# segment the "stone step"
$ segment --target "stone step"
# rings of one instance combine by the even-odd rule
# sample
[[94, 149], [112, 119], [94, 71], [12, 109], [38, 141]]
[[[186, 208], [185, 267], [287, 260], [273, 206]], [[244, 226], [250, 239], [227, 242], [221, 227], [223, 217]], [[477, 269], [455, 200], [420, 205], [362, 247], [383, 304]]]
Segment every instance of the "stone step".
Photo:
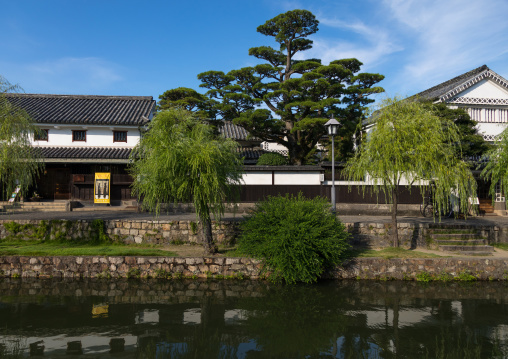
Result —
[[478, 233], [446, 233], [440, 234], [434, 233], [429, 236], [435, 240], [446, 239], [483, 239], [483, 237], [481, 237], [481, 234], [477, 232]]
[[467, 251], [460, 251], [459, 253], [463, 255], [472, 256], [492, 256], [493, 254], [493, 252], [485, 252]]
[[474, 226], [469, 224], [454, 224], [434, 223], [429, 223], [429, 227], [428, 225], [429, 230], [437, 231], [442, 230], [458, 230], [460, 231], [471, 230], [475, 231], [476, 230]]
[[465, 252], [486, 253], [490, 253], [494, 252], [494, 247], [487, 245], [441, 245], [440, 244], [439, 249], [443, 251], [454, 252]]
[[66, 212], [66, 203], [56, 203], [48, 202], [48, 204], [42, 205], [28, 205], [21, 203], [6, 205], [2, 205], [2, 212], [60, 212]]
[[460, 240], [438, 240], [435, 242], [439, 245], [454, 245], [469, 246], [486, 245], [486, 241], [482, 239], [479, 239], [475, 240], [466, 240], [468, 241]]

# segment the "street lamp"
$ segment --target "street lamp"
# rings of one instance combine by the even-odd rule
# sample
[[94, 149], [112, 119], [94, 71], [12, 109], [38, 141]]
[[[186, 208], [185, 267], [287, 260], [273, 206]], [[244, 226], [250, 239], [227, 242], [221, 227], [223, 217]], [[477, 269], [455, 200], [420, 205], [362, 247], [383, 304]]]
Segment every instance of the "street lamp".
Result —
[[334, 119], [332, 114], [332, 117], [325, 125], [329, 136], [332, 136], [332, 184], [331, 195], [332, 209], [332, 213], [336, 214], [336, 204], [335, 175], [335, 169], [334, 146], [334, 137], [337, 133], [339, 126], [340, 128], [340, 123], [335, 119]]

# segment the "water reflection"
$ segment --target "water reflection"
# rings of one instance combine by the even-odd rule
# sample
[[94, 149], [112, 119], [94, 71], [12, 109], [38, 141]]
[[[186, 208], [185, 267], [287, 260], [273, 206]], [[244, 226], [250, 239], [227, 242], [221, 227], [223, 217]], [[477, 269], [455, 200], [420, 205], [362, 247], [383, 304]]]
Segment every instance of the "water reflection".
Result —
[[310, 286], [278, 286], [256, 281], [139, 281], [117, 280], [59, 281], [0, 279], [0, 358], [30, 356], [44, 353], [44, 357], [61, 358], [81, 353], [79, 357], [110, 358], [356, 358], [465, 358], [506, 357], [508, 328], [507, 306], [508, 292], [504, 283], [444, 284], [422, 284], [411, 282], [332, 281]]

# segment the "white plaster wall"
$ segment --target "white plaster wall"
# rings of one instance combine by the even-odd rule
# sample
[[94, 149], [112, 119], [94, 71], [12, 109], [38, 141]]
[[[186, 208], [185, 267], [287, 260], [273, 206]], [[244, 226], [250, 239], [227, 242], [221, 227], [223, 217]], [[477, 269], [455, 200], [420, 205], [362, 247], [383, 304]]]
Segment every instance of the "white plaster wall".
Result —
[[242, 176], [242, 180], [245, 185], [271, 185], [272, 183], [272, 173], [270, 172], [252, 172], [250, 173], [244, 173]]
[[317, 185], [321, 184], [321, 177], [319, 172], [275, 172], [274, 184], [277, 185]]
[[501, 133], [507, 126], [507, 124], [505, 123], [482, 123], [484, 122], [476, 124], [480, 134], [493, 135], [497, 135]]
[[[113, 142], [113, 130], [108, 127], [88, 127], [85, 129], [81, 126], [57, 126], [60, 128], [56, 128], [53, 126], [38, 126], [42, 129], [48, 129], [48, 141], [32, 141], [33, 144], [41, 146], [86, 147], [133, 147], [140, 141], [140, 134], [139, 129], [135, 127], [127, 128], [114, 128], [115, 131], [127, 131], [127, 142]], [[73, 142], [72, 139], [72, 131], [75, 130], [86, 130], [86, 142], [79, 141]]]
[[[274, 176], [274, 185], [321, 185], [321, 175], [319, 171], [314, 172], [302, 171], [289, 172], [285, 171], [275, 171]], [[272, 171], [257, 171], [244, 173], [242, 178], [244, 185], [272, 185]]]
[[479, 98], [489, 98], [504, 99], [508, 99], [508, 92], [500, 86], [494, 82], [488, 79], [485, 79], [474, 85], [468, 89], [458, 94], [458, 96], [462, 97]]

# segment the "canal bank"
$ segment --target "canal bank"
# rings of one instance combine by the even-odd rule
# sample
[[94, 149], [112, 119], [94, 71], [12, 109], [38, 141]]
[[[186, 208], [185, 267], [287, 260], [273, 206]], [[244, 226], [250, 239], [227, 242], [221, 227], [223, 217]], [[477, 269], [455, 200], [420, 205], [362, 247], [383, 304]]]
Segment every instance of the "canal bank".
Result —
[[[245, 278], [258, 279], [263, 277], [261, 261], [249, 258], [197, 257], [118, 257], [99, 256], [32, 257], [0, 256], [0, 277], [23, 278], [156, 278], [176, 280], [185, 278], [232, 279], [241, 279]], [[419, 258], [355, 258], [347, 260], [342, 265], [327, 273], [324, 277], [331, 279], [399, 280], [421, 280], [425, 281], [436, 280], [483, 280], [488, 281], [508, 280], [508, 258], [480, 258], [462, 257], [448, 258]]]
[[[67, 257], [29, 256], [24, 257], [0, 256], [0, 276], [6, 277], [59, 278], [139, 277], [180, 278], [224, 278], [241, 277], [260, 278], [261, 262], [248, 258], [204, 257], [189, 253], [187, 257], [128, 257], [94, 256]], [[68, 239], [89, 241], [103, 234], [116, 241], [150, 245], [195, 244], [199, 242], [199, 226], [193, 214], [178, 214], [164, 215], [156, 218], [148, 214], [103, 213], [96, 212], [79, 217], [53, 213], [33, 214], [32, 219], [23, 214], [4, 216], [0, 221], [0, 238], [28, 238], [38, 240]], [[340, 279], [403, 279], [440, 278], [458, 277], [467, 273], [481, 280], [506, 280], [508, 276], [508, 256], [496, 255], [492, 257], [414, 258], [356, 258], [346, 261], [343, 266], [329, 273], [328, 277]], [[489, 243], [508, 243], [508, 222], [502, 217], [480, 217], [463, 220], [445, 219], [439, 224], [427, 218], [411, 217], [401, 217], [398, 228], [402, 247], [417, 250], [430, 247], [428, 231], [438, 225], [458, 229], [474, 229]], [[385, 248], [390, 246], [391, 223], [389, 217], [373, 216], [339, 216], [352, 236], [352, 244], [373, 248]], [[233, 214], [227, 214], [223, 221], [214, 223], [213, 230], [218, 243], [234, 243], [238, 232], [238, 225], [242, 218]]]

